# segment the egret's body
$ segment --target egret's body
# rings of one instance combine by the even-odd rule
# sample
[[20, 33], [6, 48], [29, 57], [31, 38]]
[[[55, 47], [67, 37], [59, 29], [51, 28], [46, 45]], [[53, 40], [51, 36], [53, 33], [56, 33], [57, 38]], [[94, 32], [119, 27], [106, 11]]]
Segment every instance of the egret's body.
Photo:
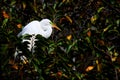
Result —
[[50, 36], [52, 32], [52, 27], [51, 23], [50, 25], [51, 21], [47, 19], [43, 19], [42, 21], [33, 21], [31, 22], [23, 28], [23, 29], [18, 35], [18, 37], [22, 35], [29, 34], [30, 35], [34, 35], [32, 34], [37, 35], [38, 35], [38, 34], [46, 38], [50, 37]]
[[[33, 36], [29, 39], [31, 40], [23, 39], [22, 43], [23, 42], [27, 41], [31, 44], [28, 44], [28, 49], [33, 52], [35, 51], [31, 49], [34, 49], [35, 46], [34, 46], [36, 39], [35, 40], [36, 35], [40, 35], [44, 37], [45, 38], [49, 38], [52, 32], [52, 27], [57, 28], [59, 30], [60, 30], [57, 26], [53, 25], [53, 23], [48, 19], [44, 19], [40, 21], [36, 21], [36, 20], [31, 22], [25, 26], [22, 30], [18, 35], [18, 37], [25, 35], [26, 34], [31, 35]], [[17, 49], [16, 50], [15, 55], [14, 55], [16, 59], [16, 57], [19, 53], [23, 53]], [[27, 57], [23, 56], [19, 58], [21, 59], [22, 60], [23, 60]]]

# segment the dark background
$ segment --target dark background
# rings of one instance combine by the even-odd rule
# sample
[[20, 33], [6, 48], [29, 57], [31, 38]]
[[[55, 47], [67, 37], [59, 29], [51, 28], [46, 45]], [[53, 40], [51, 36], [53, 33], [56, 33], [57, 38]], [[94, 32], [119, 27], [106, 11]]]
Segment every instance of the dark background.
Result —
[[[0, 70], [1, 80], [58, 80], [94, 80], [119, 80], [120, 78], [120, 21], [120, 1], [118, 0], [61, 0], [24, 0], [26, 1], [18, 0], [2, 0], [0, 3], [0, 58], [1, 66]], [[53, 21], [63, 31], [54, 30], [50, 38], [49, 39], [45, 39], [38, 35], [39, 42], [36, 42], [36, 49], [35, 54], [31, 54], [27, 49], [26, 43], [21, 44], [21, 39], [16, 36], [26, 24], [33, 20], [40, 20], [44, 18], [47, 18]], [[17, 46], [23, 50], [23, 54], [28, 57], [29, 63], [26, 64], [19, 61], [15, 62], [13, 57], [16, 47]], [[75, 57], [76, 61], [72, 61], [73, 57]], [[72, 70], [74, 66], [77, 70]]]

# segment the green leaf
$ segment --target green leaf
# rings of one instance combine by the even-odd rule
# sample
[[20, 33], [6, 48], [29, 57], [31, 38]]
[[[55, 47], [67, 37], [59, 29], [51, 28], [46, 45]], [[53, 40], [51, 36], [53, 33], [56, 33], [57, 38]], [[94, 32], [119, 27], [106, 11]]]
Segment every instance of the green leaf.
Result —
[[103, 29], [103, 32], [105, 32], [113, 25], [108, 25], [107, 27]]
[[120, 19], [116, 20], [117, 27], [118, 26], [120, 26]]
[[8, 21], [8, 19], [4, 19], [2, 25], [2, 26], [6, 26], [6, 25]]
[[66, 51], [66, 53], [69, 53], [72, 48], [72, 47], [76, 46], [75, 45], [78, 41], [79, 40], [75, 40], [71, 45], [69, 45]]
[[104, 8], [104, 7], [100, 7], [97, 11], [99, 14]]

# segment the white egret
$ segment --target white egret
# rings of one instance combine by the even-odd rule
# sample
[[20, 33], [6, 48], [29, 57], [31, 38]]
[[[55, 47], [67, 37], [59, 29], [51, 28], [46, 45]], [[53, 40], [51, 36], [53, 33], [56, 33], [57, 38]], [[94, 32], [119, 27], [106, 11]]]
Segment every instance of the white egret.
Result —
[[[28, 44], [28, 49], [33, 52], [35, 51], [33, 49], [35, 48], [34, 43], [35, 45], [36, 38], [35, 40], [36, 35], [40, 35], [44, 37], [45, 38], [49, 38], [52, 32], [52, 28], [57, 28], [55, 29], [62, 30], [59, 28], [48, 19], [43, 19], [40, 21], [36, 21], [38, 20], [33, 21], [26, 25], [18, 35], [18, 37], [23, 36], [23, 35], [28, 34], [32, 36], [30, 39], [31, 40], [23, 39], [22, 42], [28, 41], [30, 44]], [[19, 53], [21, 53], [23, 52], [17, 49], [16, 50], [16, 51], [14, 55], [15, 59], [16, 57]], [[27, 58], [23, 55], [19, 57], [21, 58], [20, 59], [23, 61], [25, 61]]]

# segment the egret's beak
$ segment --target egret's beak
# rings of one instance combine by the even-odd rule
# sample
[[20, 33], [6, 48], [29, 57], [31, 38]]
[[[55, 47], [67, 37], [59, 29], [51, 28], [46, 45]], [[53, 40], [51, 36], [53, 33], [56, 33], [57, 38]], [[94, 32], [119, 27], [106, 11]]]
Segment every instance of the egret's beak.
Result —
[[52, 22], [52, 27], [58, 29], [56, 30], [60, 30], [60, 31], [62, 30], [58, 27], [53, 23]]

